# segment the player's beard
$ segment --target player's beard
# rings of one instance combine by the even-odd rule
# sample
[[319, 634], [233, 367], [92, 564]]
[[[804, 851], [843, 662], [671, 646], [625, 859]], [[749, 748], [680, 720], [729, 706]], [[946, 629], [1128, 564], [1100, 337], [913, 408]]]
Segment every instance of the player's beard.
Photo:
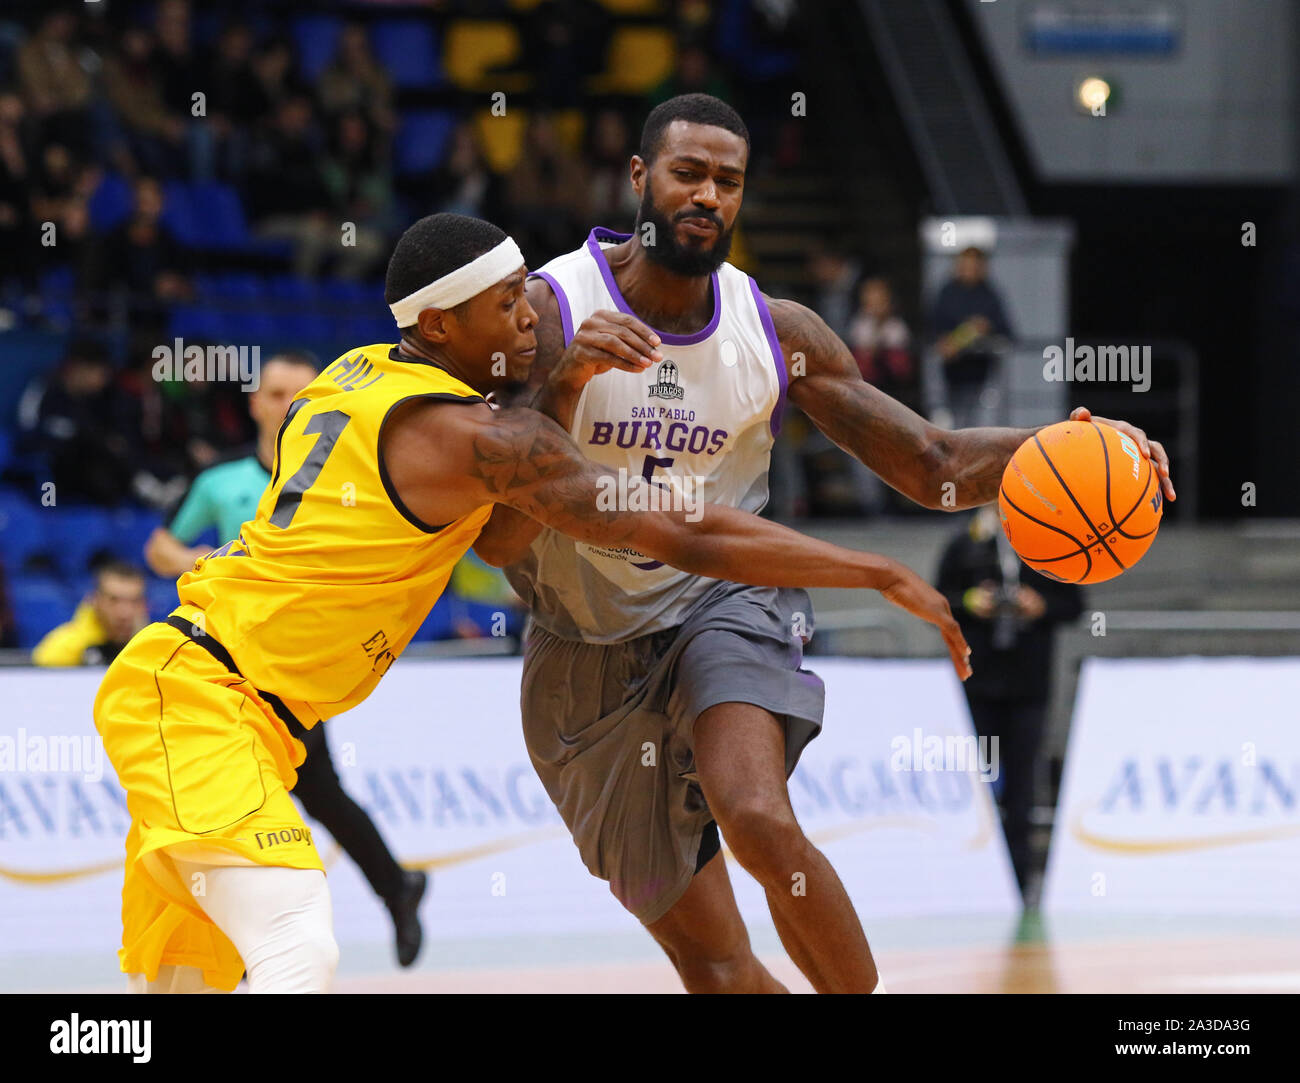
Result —
[[[635, 235], [641, 240], [648, 259], [675, 274], [685, 277], [699, 277], [711, 274], [727, 259], [731, 245], [733, 228], [723, 229], [720, 218], [708, 211], [693, 210], [682, 214], [680, 218], [695, 217], [712, 218], [719, 229], [712, 247], [707, 248], [683, 245], [677, 240], [674, 222], [669, 220], [654, 203], [650, 181], [647, 177], [635, 225]], [[642, 230], [646, 223], [652, 224], [654, 243], [646, 243], [647, 239]]]

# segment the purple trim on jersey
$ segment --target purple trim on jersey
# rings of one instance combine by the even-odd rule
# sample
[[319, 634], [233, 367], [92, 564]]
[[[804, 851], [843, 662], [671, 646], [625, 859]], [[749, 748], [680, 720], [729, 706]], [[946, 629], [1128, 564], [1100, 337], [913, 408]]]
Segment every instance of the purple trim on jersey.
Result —
[[773, 437], [779, 434], [786, 401], [788, 378], [784, 355], [779, 342], [769, 310], [754, 279], [749, 276], [749, 283], [762, 325], [772, 353], [779, 384], [779, 395], [773, 410], [770, 423]]
[[552, 275], [543, 271], [530, 272], [529, 277], [537, 277], [543, 279], [550, 287], [558, 303], [561, 318], [564, 341], [566, 347], [571, 343], [573, 336], [573, 323], [570, 305], [564, 290]]
[[[621, 234], [603, 227], [595, 227], [588, 236], [587, 247], [598, 267], [608, 291], [618, 310], [630, 315], [637, 316], [622, 295], [600, 246], [600, 241], [613, 241], [619, 243], [630, 239], [633, 234]], [[719, 324], [721, 313], [720, 292], [717, 271], [711, 275], [712, 290], [714, 307], [712, 317], [706, 326], [698, 332], [687, 335], [678, 335], [652, 328], [665, 345], [692, 345], [702, 342], [713, 334]]]

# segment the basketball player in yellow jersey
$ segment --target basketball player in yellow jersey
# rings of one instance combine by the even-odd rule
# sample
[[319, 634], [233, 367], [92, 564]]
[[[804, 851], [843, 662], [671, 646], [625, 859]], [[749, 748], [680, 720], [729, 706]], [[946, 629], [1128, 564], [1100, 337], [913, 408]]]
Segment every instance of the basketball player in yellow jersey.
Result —
[[[126, 846], [121, 965], [137, 991], [232, 990], [246, 969], [252, 992], [325, 991], [337, 962], [328, 889], [312, 836], [288, 796], [304, 749], [286, 728], [292, 719], [309, 728], [362, 702], [405, 648], [498, 502], [580, 540], [612, 549], [627, 547], [695, 574], [765, 585], [868, 587], [940, 628], [960, 677], [969, 674], [968, 650], [941, 594], [894, 560], [828, 545], [731, 508], [633, 512], [610, 508], [607, 470], [586, 459], [556, 422], [530, 409], [493, 409], [484, 395], [527, 378], [536, 348], [536, 314], [523, 294], [526, 270], [516, 244], [488, 222], [442, 213], [417, 222], [399, 241], [388, 269], [386, 295], [401, 333], [401, 344], [368, 346], [341, 356], [295, 399], [280, 431], [271, 482], [241, 535], [199, 562], [178, 583], [180, 606], [169, 618], [140, 632], [110, 666], [95, 702], [95, 721], [127, 797], [132, 820]], [[607, 311], [586, 320], [571, 349], [638, 373], [659, 357], [655, 337], [642, 338], [631, 318]]]

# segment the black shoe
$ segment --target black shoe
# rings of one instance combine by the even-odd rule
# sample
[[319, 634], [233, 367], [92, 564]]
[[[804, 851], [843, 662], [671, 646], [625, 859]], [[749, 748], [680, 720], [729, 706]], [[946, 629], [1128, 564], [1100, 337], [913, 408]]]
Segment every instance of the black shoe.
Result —
[[417, 959], [422, 943], [422, 930], [418, 915], [418, 908], [428, 886], [428, 875], [423, 871], [405, 870], [402, 875], [401, 887], [396, 898], [387, 904], [394, 923], [398, 961], [401, 967], [409, 967]]

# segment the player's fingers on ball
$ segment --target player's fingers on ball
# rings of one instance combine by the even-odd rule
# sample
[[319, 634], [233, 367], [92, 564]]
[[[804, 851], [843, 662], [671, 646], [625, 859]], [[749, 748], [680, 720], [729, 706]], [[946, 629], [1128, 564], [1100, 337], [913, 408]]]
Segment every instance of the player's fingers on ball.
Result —
[[1081, 406], [1075, 408], [1071, 413], [1070, 420], [1077, 421], [1087, 421], [1091, 419], [1090, 411], [1085, 407]]
[[1125, 421], [1097, 418], [1095, 420], [1111, 426], [1130, 436], [1138, 445], [1140, 450], [1144, 457], [1151, 457], [1150, 443], [1144, 431]]

